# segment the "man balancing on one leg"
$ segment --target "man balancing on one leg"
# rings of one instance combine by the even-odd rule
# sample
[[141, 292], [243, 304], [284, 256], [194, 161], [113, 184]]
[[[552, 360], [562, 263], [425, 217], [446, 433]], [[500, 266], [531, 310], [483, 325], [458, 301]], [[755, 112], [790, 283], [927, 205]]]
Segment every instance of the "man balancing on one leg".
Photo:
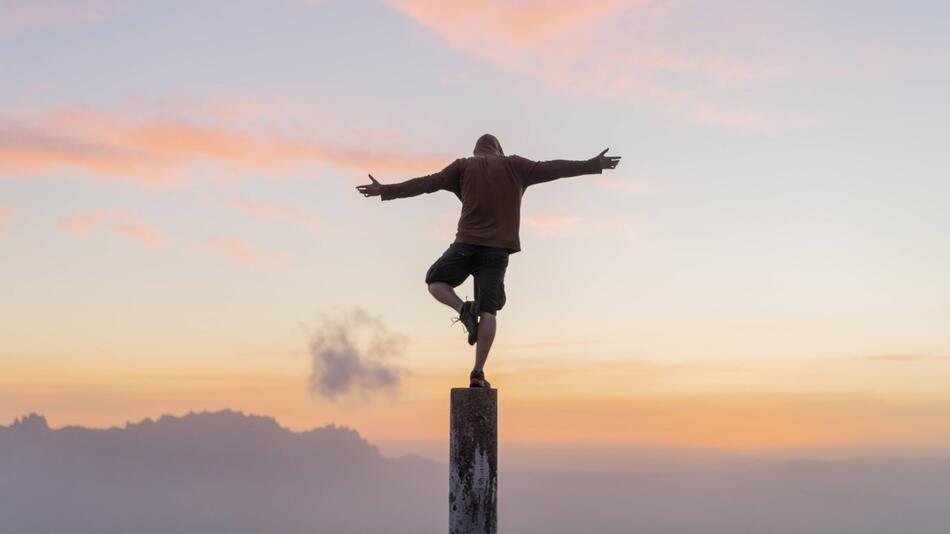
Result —
[[[567, 160], [533, 161], [516, 155], [506, 156], [494, 135], [484, 134], [477, 140], [472, 157], [458, 158], [440, 172], [394, 184], [381, 184], [370, 174], [371, 184], [357, 186], [357, 190], [367, 197], [380, 196], [383, 201], [445, 190], [453, 193], [463, 202], [455, 241], [429, 269], [425, 279], [430, 293], [439, 301], [456, 311], [468, 334], [468, 343], [476, 346], [475, 364], [470, 376], [470, 387], [491, 387], [482, 372], [496, 332], [496, 313], [505, 305], [504, 276], [510, 254], [520, 250], [519, 231], [521, 197], [528, 186], [565, 177], [600, 173], [605, 169], [614, 169], [621, 158], [605, 155], [607, 149], [589, 160], [573, 161]], [[463, 302], [453, 290], [470, 275], [474, 276], [474, 301]]]

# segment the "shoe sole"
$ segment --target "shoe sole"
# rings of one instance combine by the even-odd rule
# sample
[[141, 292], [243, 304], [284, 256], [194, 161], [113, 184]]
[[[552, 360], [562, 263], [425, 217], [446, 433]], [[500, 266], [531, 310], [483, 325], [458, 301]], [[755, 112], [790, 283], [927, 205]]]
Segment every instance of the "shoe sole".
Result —
[[468, 336], [467, 341], [469, 345], [474, 346], [477, 342], [478, 321], [477, 304], [473, 301], [470, 307], [470, 312], [472, 313], [473, 321], [473, 325], [472, 329], [468, 332]]

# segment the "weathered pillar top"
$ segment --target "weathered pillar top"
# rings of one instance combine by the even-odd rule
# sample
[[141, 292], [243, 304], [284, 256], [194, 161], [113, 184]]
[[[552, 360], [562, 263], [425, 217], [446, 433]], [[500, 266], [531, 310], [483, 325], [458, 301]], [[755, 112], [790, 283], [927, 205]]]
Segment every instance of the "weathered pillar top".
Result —
[[497, 527], [497, 390], [486, 388], [453, 388], [451, 392], [450, 441], [450, 492], [449, 496], [450, 510], [450, 534], [496, 534]]
[[488, 395], [489, 396], [497, 396], [497, 388], [460, 387], [451, 389], [451, 394], [454, 399], [458, 395], [462, 395], [475, 397]]
[[[481, 432], [491, 431], [491, 437], [494, 438], [495, 431], [494, 424], [496, 418], [498, 390], [493, 388], [451, 388], [451, 410], [453, 420], [460, 422], [467, 421], [464, 425], [472, 429], [477, 429]], [[491, 427], [482, 427], [478, 419], [491, 419]]]

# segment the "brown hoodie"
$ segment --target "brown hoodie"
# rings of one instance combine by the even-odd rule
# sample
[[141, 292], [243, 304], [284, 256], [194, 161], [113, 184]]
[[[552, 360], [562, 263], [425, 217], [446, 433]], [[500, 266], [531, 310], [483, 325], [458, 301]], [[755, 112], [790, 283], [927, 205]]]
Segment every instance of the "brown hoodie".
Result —
[[602, 173], [596, 157], [588, 160], [575, 161], [567, 160], [533, 161], [517, 155], [505, 156], [497, 139], [488, 133], [478, 138], [472, 157], [459, 158], [437, 173], [411, 179], [401, 183], [382, 185], [381, 200], [404, 198], [442, 190], [452, 191], [461, 201], [462, 207], [456, 234], [456, 242], [505, 248], [515, 253], [520, 250], [519, 230], [521, 197], [528, 186], [565, 177]]

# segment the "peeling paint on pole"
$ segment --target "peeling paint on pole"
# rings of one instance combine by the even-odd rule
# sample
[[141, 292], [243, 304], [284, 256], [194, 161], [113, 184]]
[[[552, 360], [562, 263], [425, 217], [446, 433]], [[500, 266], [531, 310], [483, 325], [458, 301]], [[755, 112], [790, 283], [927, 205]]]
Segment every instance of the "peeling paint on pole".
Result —
[[450, 438], [450, 475], [449, 512], [450, 534], [497, 534], [497, 390], [484, 388], [452, 388], [451, 393]]

